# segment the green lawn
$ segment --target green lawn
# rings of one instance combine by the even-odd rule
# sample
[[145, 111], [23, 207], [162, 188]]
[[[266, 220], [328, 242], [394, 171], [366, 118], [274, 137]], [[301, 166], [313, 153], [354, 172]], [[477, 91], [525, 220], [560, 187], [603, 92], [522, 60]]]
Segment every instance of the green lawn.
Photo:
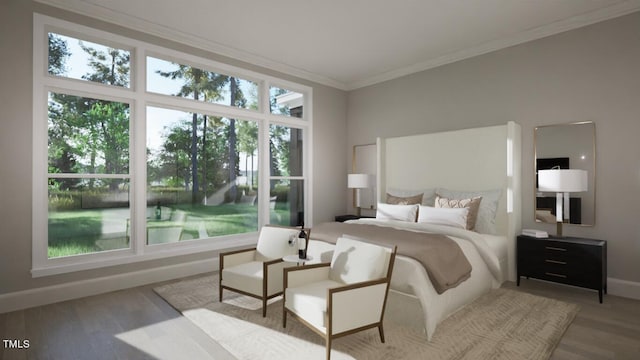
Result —
[[[48, 254], [49, 258], [82, 254], [129, 247], [128, 238], [128, 223], [130, 215], [128, 208], [114, 209], [77, 210], [49, 212], [49, 241]], [[177, 205], [170, 208], [171, 214], [178, 214], [178, 210], [183, 213], [182, 221], [170, 218], [164, 221], [149, 220], [147, 227], [182, 227], [180, 241], [195, 239], [205, 236], [212, 237], [257, 231], [257, 207], [247, 204], [224, 204], [219, 206], [191, 205]], [[277, 203], [276, 210], [271, 212], [271, 223], [289, 225], [289, 211], [286, 203]], [[153, 213], [153, 208], [148, 212]]]

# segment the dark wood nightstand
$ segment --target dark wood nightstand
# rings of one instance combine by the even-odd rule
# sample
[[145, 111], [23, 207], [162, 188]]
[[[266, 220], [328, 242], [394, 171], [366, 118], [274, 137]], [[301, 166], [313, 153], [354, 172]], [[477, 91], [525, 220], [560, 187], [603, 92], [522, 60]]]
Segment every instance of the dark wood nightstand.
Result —
[[591, 289], [598, 291], [600, 304], [603, 302], [603, 293], [607, 294], [607, 242], [603, 240], [588, 239], [575, 237], [561, 237], [537, 238], [521, 235], [517, 236], [517, 283], [519, 287], [521, 275], [523, 276]]
[[375, 217], [368, 216], [348, 215], [337, 215], [339, 216], [335, 216], [335, 221], [338, 222], [344, 222], [350, 220], [355, 220], [363, 218], [373, 218]]

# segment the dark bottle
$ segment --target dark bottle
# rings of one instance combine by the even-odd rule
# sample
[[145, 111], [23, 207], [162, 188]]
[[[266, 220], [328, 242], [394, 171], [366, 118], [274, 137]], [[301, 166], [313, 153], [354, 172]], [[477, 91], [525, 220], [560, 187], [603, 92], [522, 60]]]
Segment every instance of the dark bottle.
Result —
[[298, 235], [298, 254], [300, 259], [306, 259], [307, 257], [307, 248], [306, 250], [307, 237], [306, 233], [304, 230], [304, 224], [302, 224], [300, 233]]
[[161, 208], [159, 200], [155, 209], [155, 216], [156, 220], [160, 220], [161, 218]]

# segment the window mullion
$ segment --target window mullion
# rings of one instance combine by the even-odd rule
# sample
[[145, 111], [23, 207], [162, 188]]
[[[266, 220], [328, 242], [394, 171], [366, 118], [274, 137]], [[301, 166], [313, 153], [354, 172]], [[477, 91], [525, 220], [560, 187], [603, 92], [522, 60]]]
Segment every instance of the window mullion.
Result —
[[258, 139], [259, 147], [259, 156], [260, 158], [258, 163], [259, 173], [258, 201], [259, 209], [258, 208], [259, 227], [269, 223], [269, 191], [270, 185], [269, 148], [269, 124], [265, 121], [261, 121], [259, 124], [259, 135]]
[[134, 95], [133, 90], [126, 88], [122, 88], [96, 83], [73, 79], [63, 78], [58, 78], [47, 75], [43, 80], [44, 85], [50, 88], [50, 91], [67, 93], [72, 95], [88, 97], [93, 97], [97, 96], [106, 100], [129, 102]]
[[270, 150], [269, 145], [269, 129], [270, 125], [265, 114], [269, 112], [269, 97], [268, 86], [264, 80], [259, 85], [259, 97], [261, 113], [263, 114], [259, 128], [259, 154], [260, 158], [259, 165], [259, 179], [260, 183], [259, 192], [259, 225], [260, 227], [270, 222], [270, 210], [269, 206], [270, 188], [270, 177], [269, 154]]
[[132, 52], [134, 60], [132, 68], [133, 83], [136, 99], [132, 107], [132, 113], [130, 126], [132, 137], [130, 146], [131, 150], [130, 162], [131, 160], [130, 172], [132, 175], [132, 189], [133, 189], [131, 209], [131, 229], [130, 246], [136, 255], [141, 255], [145, 253], [146, 233], [146, 201], [147, 183], [146, 178], [147, 174], [146, 143], [146, 105], [145, 101], [146, 81], [146, 64], [144, 51], [140, 48]]
[[267, 114], [266, 116], [268, 117], [270, 123], [276, 125], [283, 125], [288, 127], [297, 128], [304, 128], [309, 125], [303, 120], [299, 118], [293, 117], [288, 117], [280, 115]]
[[194, 99], [183, 98], [147, 92], [145, 96], [148, 105], [151, 106], [159, 107], [188, 112], [196, 112], [200, 114], [205, 114], [209, 115], [240, 119], [257, 120], [263, 118], [260, 114], [253, 110], [239, 108], [218, 104], [193, 100]]
[[32, 92], [33, 98], [33, 156], [32, 171], [33, 175], [32, 222], [32, 268], [43, 267], [47, 261], [48, 243], [48, 229], [47, 225], [48, 213], [47, 188], [47, 161], [48, 125], [46, 120], [48, 111], [47, 91], [44, 86], [43, 76], [46, 74], [48, 61], [48, 39], [40, 18], [34, 18], [34, 30], [33, 53], [33, 88]]

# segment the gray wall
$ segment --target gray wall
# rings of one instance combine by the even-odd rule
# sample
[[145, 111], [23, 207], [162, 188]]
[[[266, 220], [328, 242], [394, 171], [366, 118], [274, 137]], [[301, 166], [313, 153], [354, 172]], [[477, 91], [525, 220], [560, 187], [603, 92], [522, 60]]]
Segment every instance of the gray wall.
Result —
[[346, 148], [346, 92], [313, 83], [168, 41], [32, 2], [21, 0], [3, 0], [0, 4], [0, 97], [1, 101], [0, 124], [0, 294], [75, 281], [216, 257], [215, 253], [204, 253], [156, 260], [133, 264], [32, 279], [30, 272], [31, 268], [32, 137], [32, 21], [34, 11], [66, 20], [108, 31], [256, 71], [313, 87], [314, 147], [313, 152], [314, 174], [314, 199], [313, 210], [315, 223], [328, 220], [345, 210], [343, 190], [346, 186], [346, 171], [348, 159], [344, 157], [342, 149]]
[[348, 145], [371, 143], [377, 136], [388, 137], [501, 124], [512, 120], [522, 125], [523, 135], [522, 163], [523, 167], [523, 227], [542, 229], [555, 234], [554, 226], [534, 223], [533, 130], [536, 126], [590, 120], [596, 123], [596, 224], [592, 227], [564, 226], [565, 235], [574, 235], [608, 240], [608, 277], [640, 282], [640, 134], [640, 12], [626, 16], [582, 28], [353, 91], [348, 94]]

